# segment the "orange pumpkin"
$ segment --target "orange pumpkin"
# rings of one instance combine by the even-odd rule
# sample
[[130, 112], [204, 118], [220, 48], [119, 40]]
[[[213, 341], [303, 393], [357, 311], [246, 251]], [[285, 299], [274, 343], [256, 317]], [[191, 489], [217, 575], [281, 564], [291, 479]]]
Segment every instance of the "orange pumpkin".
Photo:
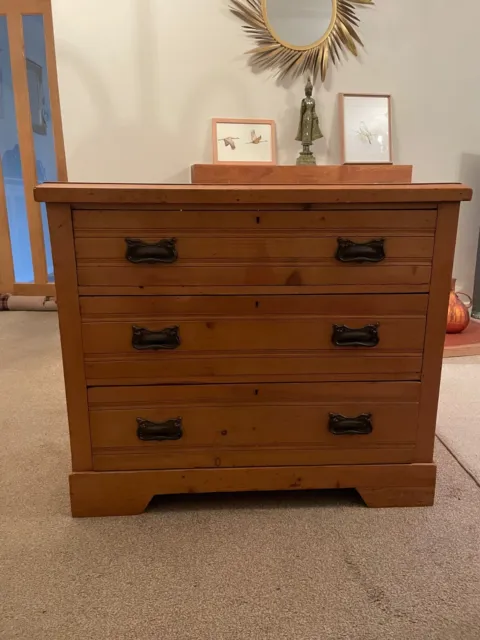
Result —
[[[468, 326], [470, 322], [470, 315], [468, 310], [472, 305], [472, 299], [468, 295], [461, 292], [458, 294], [455, 291], [455, 286], [456, 280], [452, 280], [452, 288], [449, 299], [448, 315], [447, 320], [447, 333], [454, 334], [463, 332]], [[467, 297], [469, 302], [465, 305], [459, 297], [459, 295], [463, 295]]]

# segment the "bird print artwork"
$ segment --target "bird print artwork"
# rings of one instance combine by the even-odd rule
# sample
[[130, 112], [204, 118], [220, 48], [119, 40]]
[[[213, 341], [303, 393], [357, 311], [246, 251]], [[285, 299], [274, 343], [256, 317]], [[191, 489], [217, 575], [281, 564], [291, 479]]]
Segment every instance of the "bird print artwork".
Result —
[[230, 137], [232, 136], [224, 138], [219, 139], [219, 142], [223, 141], [225, 145], [225, 148], [229, 146], [232, 150], [233, 152], [236, 148], [236, 145], [235, 140], [239, 140], [239, 138], [237, 137]]
[[262, 135], [257, 136], [256, 132], [257, 131], [253, 130], [251, 132], [251, 141], [246, 144], [253, 144], [257, 145], [263, 142], [267, 142], [266, 140], [262, 140]]
[[357, 134], [360, 139], [363, 143], [367, 143], [372, 146], [374, 136], [364, 121], [363, 120], [360, 124], [360, 128], [358, 129]]
[[246, 119], [237, 120], [231, 119], [222, 120], [214, 118], [212, 127], [213, 159], [214, 163], [227, 163], [231, 164], [246, 163], [262, 163], [267, 164], [272, 163], [275, 155], [275, 126], [274, 121]]

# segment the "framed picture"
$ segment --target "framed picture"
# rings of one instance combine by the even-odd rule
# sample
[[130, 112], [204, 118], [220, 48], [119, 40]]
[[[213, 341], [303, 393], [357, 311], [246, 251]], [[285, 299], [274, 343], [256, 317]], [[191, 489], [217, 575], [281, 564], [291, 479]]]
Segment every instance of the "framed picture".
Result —
[[34, 61], [27, 59], [26, 62], [29, 96], [31, 115], [32, 128], [34, 132], [41, 135], [47, 135], [47, 124], [45, 116], [45, 100], [43, 78], [43, 68]]
[[218, 164], [258, 164], [269, 165], [276, 164], [276, 128], [274, 120], [244, 119], [228, 119], [214, 118], [213, 123], [213, 163]]
[[392, 145], [391, 106], [391, 96], [387, 95], [340, 94], [339, 98], [340, 110], [342, 164], [393, 164]]

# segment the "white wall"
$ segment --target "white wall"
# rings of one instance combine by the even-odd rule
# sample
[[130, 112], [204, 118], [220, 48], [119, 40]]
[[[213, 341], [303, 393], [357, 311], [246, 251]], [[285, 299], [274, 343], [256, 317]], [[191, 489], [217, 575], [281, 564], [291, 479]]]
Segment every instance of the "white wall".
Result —
[[[211, 161], [210, 119], [215, 116], [273, 118], [278, 123], [279, 163], [293, 164], [299, 147], [295, 139], [303, 81], [281, 85], [266, 73], [252, 73], [243, 54], [252, 46], [236, 18], [228, 11], [229, 0], [81, 0], [52, 0], [61, 98], [69, 178], [77, 181], [188, 182], [190, 164]], [[476, 0], [378, 0], [375, 8], [359, 8], [362, 21], [361, 34], [367, 48], [358, 60], [351, 57], [341, 68], [329, 73], [326, 85], [315, 90], [325, 140], [315, 145], [319, 163], [337, 163], [339, 159], [336, 97], [339, 92], [387, 92], [393, 95], [395, 162], [415, 165], [415, 181], [466, 181], [480, 192], [480, 2]], [[478, 195], [475, 203], [463, 206], [457, 249], [455, 273], [461, 287], [471, 291], [480, 220]]]

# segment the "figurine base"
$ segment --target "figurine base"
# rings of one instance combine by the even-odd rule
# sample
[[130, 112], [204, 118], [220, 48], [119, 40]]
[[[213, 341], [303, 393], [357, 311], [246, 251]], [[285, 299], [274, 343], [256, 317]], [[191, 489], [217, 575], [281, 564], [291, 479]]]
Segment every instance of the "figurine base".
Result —
[[313, 153], [311, 152], [305, 153], [303, 152], [302, 151], [296, 161], [296, 164], [301, 166], [306, 165], [316, 165], [316, 159]]

